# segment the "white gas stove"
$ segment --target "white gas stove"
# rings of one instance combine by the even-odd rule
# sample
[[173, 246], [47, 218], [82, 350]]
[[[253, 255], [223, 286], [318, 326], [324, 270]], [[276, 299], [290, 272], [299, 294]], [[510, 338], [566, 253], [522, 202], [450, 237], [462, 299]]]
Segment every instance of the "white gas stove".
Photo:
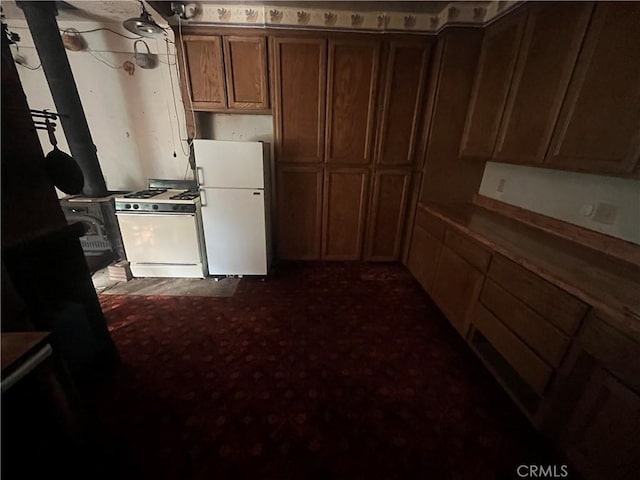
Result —
[[207, 265], [200, 209], [200, 199], [195, 182], [160, 180], [151, 179], [148, 189], [115, 197], [115, 208], [127, 258], [134, 277], [173, 277], [202, 278], [207, 275]]

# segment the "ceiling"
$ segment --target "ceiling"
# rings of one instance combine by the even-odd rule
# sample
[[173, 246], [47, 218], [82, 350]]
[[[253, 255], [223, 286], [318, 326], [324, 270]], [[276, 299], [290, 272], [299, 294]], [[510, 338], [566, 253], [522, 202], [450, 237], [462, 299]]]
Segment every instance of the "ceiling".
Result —
[[[355, 11], [389, 11], [406, 12], [437, 13], [444, 9], [451, 2], [443, 1], [293, 1], [218, 1], [214, 2], [200, 2], [203, 3], [210, 3], [236, 5], [262, 5], [305, 8], [340, 10]], [[475, 2], [478, 3], [489, 3], [487, 2]]]
[[[193, 2], [203, 4], [210, 3], [230, 5], [262, 5], [305, 8], [329, 8], [332, 10], [365, 11], [382, 11], [409, 12], [431, 14], [439, 13], [452, 2], [440, 1], [294, 1], [227, 1], [223, 0], [214, 2]], [[139, 2], [135, 0], [105, 1], [83, 0], [57, 1], [59, 21], [98, 21], [110, 23], [122, 21], [129, 18], [138, 16], [140, 12]], [[16, 0], [1, 0], [0, 4], [7, 19], [24, 19], [23, 11], [16, 5]], [[479, 5], [492, 3], [489, 1], [478, 1], [473, 3]]]
[[[140, 13], [140, 6], [138, 0], [104, 1], [74, 0], [67, 1], [57, 1], [58, 13], [58, 21], [93, 21], [109, 23], [119, 23], [126, 19], [133, 17], [137, 17]], [[23, 13], [14, 0], [1, 0], [0, 3], [2, 7], [3, 13], [7, 19], [24, 19]]]

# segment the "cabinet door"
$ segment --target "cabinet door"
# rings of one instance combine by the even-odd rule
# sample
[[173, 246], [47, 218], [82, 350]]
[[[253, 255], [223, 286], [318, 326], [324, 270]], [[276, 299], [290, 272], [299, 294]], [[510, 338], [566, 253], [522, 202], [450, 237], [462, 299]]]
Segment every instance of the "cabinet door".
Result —
[[260, 110], [267, 110], [269, 106], [266, 47], [266, 37], [261, 37], [223, 36], [228, 103], [229, 109]]
[[481, 47], [482, 31], [478, 29], [460, 28], [453, 28], [444, 30], [439, 36], [433, 64], [434, 70], [430, 84], [430, 99], [429, 103], [432, 107], [428, 132], [423, 141], [426, 149], [420, 199], [421, 203], [434, 202], [469, 202], [479, 188], [484, 170], [484, 164], [475, 160], [459, 158], [460, 146], [472, 90], [474, 77]]
[[277, 162], [316, 163], [323, 163], [324, 151], [326, 64], [326, 40], [315, 38], [277, 38], [273, 38], [273, 74], [274, 96], [275, 153]]
[[322, 186], [323, 176], [322, 167], [303, 167], [279, 165], [277, 169], [277, 193], [276, 200], [277, 204], [276, 217], [277, 249], [279, 258], [295, 260], [316, 260], [320, 258], [322, 206]]
[[368, 40], [352, 40], [337, 39], [329, 41], [329, 64], [328, 68], [326, 158], [328, 163], [356, 164], [370, 164], [374, 127], [374, 117], [379, 58], [379, 42]]
[[411, 243], [407, 265], [410, 271], [423, 288], [430, 294], [432, 294], [433, 288], [433, 284], [442, 247], [442, 242], [433, 236], [420, 226], [415, 226]]
[[618, 381], [603, 368], [597, 367], [594, 371], [576, 406], [572, 410], [567, 423], [567, 432], [565, 440], [569, 459], [578, 466], [586, 479], [606, 478], [615, 479], [636, 479], [640, 468], [640, 397], [630, 389]]
[[508, 15], [486, 29], [469, 107], [460, 150], [461, 155], [473, 157], [490, 158], [492, 154], [511, 81], [526, 19], [526, 9]]
[[447, 318], [462, 335], [466, 336], [469, 324], [469, 318], [470, 312], [479, 295], [485, 276], [447, 247], [443, 245], [440, 257], [432, 291], [432, 298]]
[[498, 137], [494, 155], [497, 160], [521, 163], [542, 163], [544, 159], [563, 100], [568, 86], [593, 8], [593, 4], [584, 2], [548, 3], [541, 2], [533, 6], [529, 15]]
[[410, 181], [410, 171], [397, 170], [395, 171], [379, 171], [375, 172], [372, 194], [371, 208], [368, 221], [365, 258], [369, 260], [382, 261], [394, 261], [398, 259], [405, 222], [405, 212]]
[[368, 187], [368, 172], [361, 169], [348, 168], [328, 169], [325, 177], [323, 219], [323, 250], [322, 258], [328, 260], [359, 260], [362, 256], [363, 235]]
[[545, 163], [552, 167], [603, 173], [621, 173], [632, 172], [640, 152], [640, 27], [640, 2], [604, 2], [597, 4], [552, 138], [551, 145]]
[[411, 42], [391, 41], [388, 48], [383, 91], [377, 135], [377, 163], [383, 165], [410, 165], [414, 160], [414, 151], [416, 146], [423, 94], [430, 57], [431, 45], [424, 42]]
[[226, 108], [225, 85], [223, 62], [222, 44], [220, 36], [197, 36], [187, 35], [182, 38], [182, 46], [185, 56], [185, 63], [184, 67], [187, 91], [185, 91], [185, 99], [190, 93], [194, 110], [217, 110]]

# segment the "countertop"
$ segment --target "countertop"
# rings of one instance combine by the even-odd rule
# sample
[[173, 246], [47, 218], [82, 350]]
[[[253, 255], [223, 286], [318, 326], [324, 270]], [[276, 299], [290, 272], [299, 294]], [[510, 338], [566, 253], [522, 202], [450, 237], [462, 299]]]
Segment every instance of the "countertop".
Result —
[[605, 314], [609, 323], [624, 334], [640, 342], [640, 266], [610, 256], [570, 240], [552, 234], [518, 220], [472, 203], [440, 204], [429, 203], [420, 207], [443, 221], [449, 226], [472, 237], [479, 243], [519, 264]]

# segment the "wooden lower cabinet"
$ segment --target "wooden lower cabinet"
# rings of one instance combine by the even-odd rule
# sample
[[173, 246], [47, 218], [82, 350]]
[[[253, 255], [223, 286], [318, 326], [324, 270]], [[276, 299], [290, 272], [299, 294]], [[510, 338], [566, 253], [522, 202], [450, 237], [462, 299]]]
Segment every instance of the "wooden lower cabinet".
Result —
[[[472, 321], [474, 328], [481, 332], [484, 337], [501, 357], [536, 394], [542, 396], [553, 373], [553, 369], [531, 350], [527, 344], [523, 341], [507, 326], [480, 303], [476, 303], [472, 316]], [[497, 369], [495, 360], [481, 352], [482, 357], [500, 378], [504, 383], [506, 375]], [[506, 387], [511, 390], [510, 386]]]
[[[395, 261], [399, 258], [404, 227], [405, 213], [410, 182], [410, 171], [379, 172], [375, 174], [374, 189], [370, 188], [370, 169], [346, 167], [326, 167], [322, 165], [311, 165], [277, 164], [276, 229], [277, 257], [284, 260], [342, 260]], [[370, 189], [373, 193], [370, 200]]]
[[470, 312], [481, 291], [484, 280], [484, 275], [445, 245], [442, 248], [431, 294], [432, 298], [448, 319], [463, 337], [468, 333]]
[[322, 245], [322, 260], [361, 260], [368, 191], [369, 175], [368, 170], [352, 168], [327, 169], [325, 176], [323, 202]]
[[316, 260], [320, 258], [322, 209], [323, 167], [295, 167], [279, 165], [277, 169], [277, 199], [276, 237], [278, 257], [282, 259], [301, 260]]
[[365, 246], [365, 260], [378, 261], [395, 261], [399, 257], [404, 227], [405, 213], [410, 184], [411, 172], [403, 170], [395, 171], [377, 171], [374, 176], [374, 180], [371, 198], [371, 208], [369, 212], [367, 232]]
[[585, 480], [608, 479], [629, 480], [637, 478], [640, 466], [640, 337], [621, 328], [629, 323], [629, 317], [612, 317], [611, 313], [595, 310], [557, 286], [546, 281], [521, 265], [488, 249], [473, 236], [450, 225], [426, 206], [418, 205], [406, 266], [465, 340], [478, 358], [535, 427], [567, 455], [571, 479], [578, 472]]
[[586, 480], [604, 478], [622, 480], [637, 479], [640, 468], [640, 396], [622, 383], [601, 366], [597, 365], [581, 393], [579, 399], [566, 420], [566, 427], [562, 444], [570, 460], [579, 469]]
[[409, 270], [418, 281], [427, 293], [431, 294], [439, 258], [442, 247], [442, 242], [429, 233], [429, 232], [417, 224], [413, 232], [407, 265]]

